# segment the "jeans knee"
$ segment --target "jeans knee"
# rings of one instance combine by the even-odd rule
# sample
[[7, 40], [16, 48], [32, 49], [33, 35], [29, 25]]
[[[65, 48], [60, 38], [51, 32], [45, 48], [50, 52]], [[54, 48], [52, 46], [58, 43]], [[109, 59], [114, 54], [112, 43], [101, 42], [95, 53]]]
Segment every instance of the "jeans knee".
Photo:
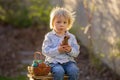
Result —
[[79, 74], [79, 70], [77, 69], [73, 69], [75, 70], [71, 70], [69, 73], [69, 74], [74, 75], [75, 75]]
[[67, 71], [68, 73], [68, 75], [79, 75], [79, 68], [75, 67], [77, 68], [71, 68]]
[[52, 70], [53, 74], [58, 75], [59, 75], [63, 76], [65, 72], [63, 68], [59, 67], [54, 67]]

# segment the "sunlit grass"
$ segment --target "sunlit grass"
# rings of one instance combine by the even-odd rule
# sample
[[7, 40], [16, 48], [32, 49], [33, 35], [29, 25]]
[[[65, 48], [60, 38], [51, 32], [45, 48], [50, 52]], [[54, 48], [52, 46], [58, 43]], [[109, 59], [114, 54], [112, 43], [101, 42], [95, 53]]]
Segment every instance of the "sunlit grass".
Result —
[[27, 76], [20, 76], [12, 78], [13, 77], [6, 77], [0, 76], [0, 80], [27, 80]]

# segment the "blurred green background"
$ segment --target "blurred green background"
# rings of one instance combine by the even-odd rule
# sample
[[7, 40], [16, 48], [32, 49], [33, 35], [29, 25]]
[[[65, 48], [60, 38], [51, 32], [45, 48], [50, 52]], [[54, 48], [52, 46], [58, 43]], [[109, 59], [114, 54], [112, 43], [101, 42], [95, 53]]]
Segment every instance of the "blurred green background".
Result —
[[1, 23], [10, 24], [14, 26], [15, 27], [23, 28], [24, 27], [28, 27], [42, 25], [46, 25], [44, 26], [48, 25], [49, 18], [49, 14], [51, 9], [51, 7], [49, 3], [49, 0], [0, 0], [0, 21]]

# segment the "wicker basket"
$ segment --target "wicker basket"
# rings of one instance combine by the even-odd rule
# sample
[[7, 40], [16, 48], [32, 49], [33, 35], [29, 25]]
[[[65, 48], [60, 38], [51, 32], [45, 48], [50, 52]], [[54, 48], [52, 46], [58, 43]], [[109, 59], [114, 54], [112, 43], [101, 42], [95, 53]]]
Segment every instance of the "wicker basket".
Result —
[[[33, 75], [40, 76], [44, 76], [49, 74], [50, 70], [50, 66], [49, 66], [45, 63], [43, 61], [43, 56], [40, 52], [35, 52], [34, 54], [34, 58], [35, 60], [33, 62], [32, 66], [28, 66], [28, 72]], [[37, 58], [37, 54], [41, 55], [40, 56], [40, 58], [42, 58], [42, 59], [38, 59]], [[39, 61], [40, 61], [40, 62], [39, 63]], [[35, 65], [34, 63], [35, 62]]]

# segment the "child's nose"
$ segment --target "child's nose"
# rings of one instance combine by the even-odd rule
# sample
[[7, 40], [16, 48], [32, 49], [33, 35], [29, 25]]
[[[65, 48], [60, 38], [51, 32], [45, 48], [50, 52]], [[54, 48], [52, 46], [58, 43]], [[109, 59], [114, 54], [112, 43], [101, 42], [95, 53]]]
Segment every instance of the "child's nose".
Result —
[[61, 23], [62, 28], [64, 25], [64, 23]]

